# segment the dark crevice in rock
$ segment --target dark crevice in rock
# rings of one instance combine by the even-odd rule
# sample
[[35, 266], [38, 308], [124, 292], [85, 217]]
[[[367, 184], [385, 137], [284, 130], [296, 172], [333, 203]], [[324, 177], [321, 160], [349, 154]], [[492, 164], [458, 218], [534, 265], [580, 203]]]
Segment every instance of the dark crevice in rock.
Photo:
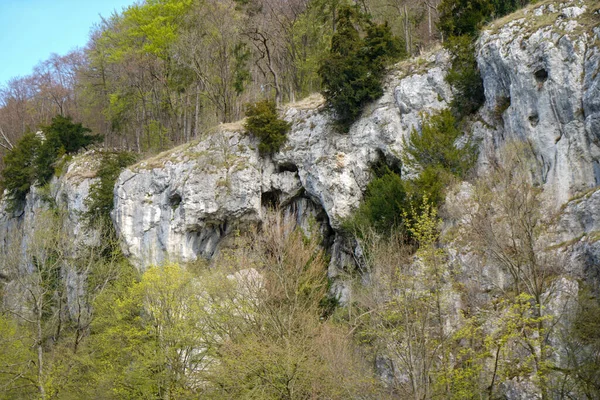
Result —
[[291, 163], [285, 163], [277, 165], [277, 173], [288, 172], [298, 172], [298, 168], [295, 164]]
[[547, 70], [543, 68], [542, 68], [535, 71], [534, 74], [536, 80], [539, 84], [543, 84], [547, 80], [549, 75], [548, 74]]
[[262, 207], [271, 208], [275, 208], [279, 206], [280, 201], [281, 191], [277, 190], [271, 190], [273, 191], [269, 191], [262, 193], [261, 198], [261, 205]]
[[401, 169], [402, 165], [400, 160], [386, 155], [381, 149], [377, 149], [377, 157], [376, 161], [370, 164], [371, 171], [375, 174], [374, 175], [379, 177], [386, 174], [389, 171], [393, 172], [401, 176]]
[[331, 250], [335, 236], [335, 233], [330, 224], [329, 218], [325, 210], [320, 203], [312, 199], [305, 195], [300, 195], [288, 202], [286, 206], [281, 208], [283, 215], [289, 218], [293, 218], [294, 222], [308, 234], [312, 229], [316, 228], [323, 240], [322, 244], [327, 251]]
[[600, 184], [600, 163], [598, 160], [594, 160], [596, 161], [593, 161], [593, 169], [595, 181], [596, 186], [599, 186]]
[[171, 195], [169, 199], [169, 204], [172, 208], [176, 208], [179, 207], [182, 201], [182, 197], [178, 193], [174, 193], [176, 194]]
[[538, 125], [539, 121], [539, 115], [537, 114], [532, 114], [534, 115], [530, 115], [528, 119], [532, 127], [536, 127]]

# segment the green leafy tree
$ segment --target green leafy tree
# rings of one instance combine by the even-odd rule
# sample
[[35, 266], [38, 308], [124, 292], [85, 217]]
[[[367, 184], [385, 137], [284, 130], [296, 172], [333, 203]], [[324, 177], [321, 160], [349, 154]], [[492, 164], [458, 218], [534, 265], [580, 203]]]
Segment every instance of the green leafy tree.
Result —
[[287, 139], [287, 133], [291, 127], [290, 123], [278, 117], [275, 101], [264, 100], [259, 102], [252, 104], [246, 106], [246, 114], [247, 118], [244, 126], [248, 133], [256, 137], [260, 140], [259, 147], [260, 154], [270, 154], [278, 151]]
[[195, 390], [189, 379], [202, 359], [201, 340], [203, 330], [198, 321], [203, 312], [199, 291], [191, 274], [178, 265], [171, 264], [160, 267], [153, 267], [147, 270], [138, 283], [132, 277], [97, 298], [95, 305], [98, 316], [91, 327], [96, 333], [91, 347], [95, 372], [91, 384], [95, 396], [118, 399], [155, 398], [191, 398]]

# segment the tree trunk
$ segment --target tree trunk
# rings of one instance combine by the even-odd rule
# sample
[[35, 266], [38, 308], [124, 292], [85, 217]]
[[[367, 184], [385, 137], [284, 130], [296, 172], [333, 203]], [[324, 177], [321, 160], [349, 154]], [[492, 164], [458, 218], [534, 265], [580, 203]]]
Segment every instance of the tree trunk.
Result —
[[37, 380], [39, 393], [42, 400], [46, 400], [46, 396], [43, 379], [43, 348], [42, 344], [43, 340], [42, 325], [42, 308], [41, 304], [36, 304], [36, 312], [37, 316], [36, 321], [37, 335], [36, 339], [37, 355]]

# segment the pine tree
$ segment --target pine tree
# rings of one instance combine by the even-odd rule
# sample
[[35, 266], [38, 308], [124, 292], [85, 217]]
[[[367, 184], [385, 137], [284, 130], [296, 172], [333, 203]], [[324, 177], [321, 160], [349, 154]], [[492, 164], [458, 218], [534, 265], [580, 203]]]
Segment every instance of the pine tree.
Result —
[[340, 9], [337, 21], [337, 31], [333, 36], [329, 56], [322, 61], [319, 72], [323, 85], [323, 93], [329, 106], [334, 110], [336, 121], [343, 131], [347, 131], [351, 125], [359, 116], [364, 106], [383, 95], [382, 80], [385, 70], [385, 66], [392, 60], [400, 56], [402, 47], [398, 39], [393, 36], [388, 24], [374, 25], [369, 18], [355, 7], [346, 6]]

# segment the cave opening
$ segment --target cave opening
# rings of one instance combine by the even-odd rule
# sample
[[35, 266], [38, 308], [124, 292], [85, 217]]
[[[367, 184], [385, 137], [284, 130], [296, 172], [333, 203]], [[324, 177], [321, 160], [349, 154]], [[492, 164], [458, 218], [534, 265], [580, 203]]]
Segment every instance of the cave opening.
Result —
[[176, 193], [169, 197], [169, 205], [174, 209], [180, 206], [180, 205], [182, 201], [182, 196], [177, 193]]
[[538, 125], [539, 121], [539, 115], [537, 114], [532, 114], [534, 115], [530, 115], [529, 118], [528, 118], [531, 125], [531, 126], [535, 127]]
[[266, 192], [262, 193], [261, 198], [261, 203], [262, 207], [271, 208], [275, 208], [279, 205], [279, 201], [281, 193], [280, 191], [276, 190]]
[[298, 172], [298, 168], [295, 164], [291, 163], [284, 163], [277, 165], [277, 173], [288, 172], [294, 172], [292, 173]]
[[535, 71], [534, 74], [536, 80], [539, 84], [543, 84], [547, 80], [549, 75], [546, 69], [542, 68]]

